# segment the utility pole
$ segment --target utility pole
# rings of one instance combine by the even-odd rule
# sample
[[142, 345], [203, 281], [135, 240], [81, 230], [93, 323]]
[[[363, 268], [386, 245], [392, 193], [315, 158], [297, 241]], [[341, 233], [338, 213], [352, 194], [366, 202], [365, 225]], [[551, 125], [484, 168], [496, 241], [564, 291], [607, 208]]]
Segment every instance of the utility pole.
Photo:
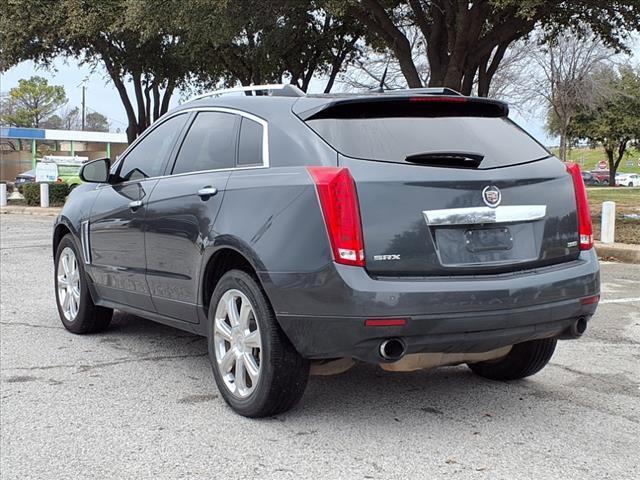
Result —
[[81, 127], [84, 132], [85, 128], [85, 90], [86, 88], [84, 83], [83, 82], [82, 89], [82, 119], [81, 121], [82, 127]]
[[84, 132], [85, 129], [86, 123], [86, 108], [85, 95], [86, 85], [89, 79], [87, 75], [82, 81], [80, 85], [78, 85], [82, 87], [82, 101], [81, 122], [81, 128]]

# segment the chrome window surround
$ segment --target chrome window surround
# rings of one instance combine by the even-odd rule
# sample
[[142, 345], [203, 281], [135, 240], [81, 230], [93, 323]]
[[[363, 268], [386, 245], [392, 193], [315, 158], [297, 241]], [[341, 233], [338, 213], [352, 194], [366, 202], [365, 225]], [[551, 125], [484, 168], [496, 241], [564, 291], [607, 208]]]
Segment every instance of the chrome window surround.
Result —
[[[253, 165], [247, 166], [204, 170], [187, 172], [176, 174], [169, 174], [122, 182], [119, 185], [149, 180], [183, 176], [197, 174], [241, 170], [262, 169], [270, 167], [269, 151], [268, 121], [244, 111], [225, 107], [195, 107], [177, 111], [167, 116], [157, 123], [158, 125], [177, 115], [194, 112], [218, 112], [234, 114], [250, 119], [258, 123], [263, 127], [262, 144], [262, 165]], [[128, 153], [140, 143], [146, 136], [154, 131], [156, 127], [148, 129], [130, 145], [125, 150], [111, 168], [117, 170], [119, 163], [125, 160]]]
[[89, 231], [89, 220], [86, 220], [81, 223], [80, 230], [81, 247], [85, 265], [86, 264], [91, 264], [90, 238]]
[[519, 206], [499, 206], [495, 208], [485, 207], [456, 208], [450, 209], [430, 210], [426, 210], [422, 212], [428, 225], [432, 226], [459, 225], [465, 225], [493, 223], [525, 222], [538, 220], [544, 218], [546, 214], [546, 205], [521, 205]]

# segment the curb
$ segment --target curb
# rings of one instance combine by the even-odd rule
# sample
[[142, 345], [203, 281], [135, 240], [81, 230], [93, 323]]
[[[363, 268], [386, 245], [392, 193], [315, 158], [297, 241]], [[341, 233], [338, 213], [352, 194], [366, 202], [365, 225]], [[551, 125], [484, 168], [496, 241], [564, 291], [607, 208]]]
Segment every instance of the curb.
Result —
[[612, 258], [618, 261], [626, 263], [640, 264], [640, 245], [635, 245], [618, 243], [610, 244], [604, 244], [600, 242], [595, 242], [596, 251], [599, 257], [605, 257]]
[[13, 206], [8, 206], [6, 207], [0, 207], [0, 214], [10, 214], [27, 215], [49, 217], [56, 217], [60, 212], [62, 208], [56, 207], [45, 208], [39, 207]]

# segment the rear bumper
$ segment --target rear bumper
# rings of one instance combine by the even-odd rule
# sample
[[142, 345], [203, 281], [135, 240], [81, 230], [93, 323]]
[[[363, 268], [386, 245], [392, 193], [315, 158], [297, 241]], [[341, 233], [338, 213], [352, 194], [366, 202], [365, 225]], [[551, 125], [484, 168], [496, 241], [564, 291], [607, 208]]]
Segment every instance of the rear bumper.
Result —
[[[579, 258], [572, 262], [512, 274], [454, 277], [435, 277], [420, 279], [375, 279], [368, 276], [364, 269], [333, 264], [319, 272], [301, 274], [291, 273], [261, 273], [260, 277], [274, 308], [281, 326], [299, 352], [307, 358], [326, 358], [351, 357], [374, 363], [381, 361], [378, 351], [380, 342], [391, 337], [401, 338], [407, 344], [407, 353], [430, 352], [480, 352], [533, 339], [562, 336], [578, 318], [590, 319], [598, 304], [582, 305], [581, 298], [599, 294], [599, 265], [593, 249], [581, 253]], [[365, 327], [366, 318], [406, 318], [407, 324], [401, 327]]]

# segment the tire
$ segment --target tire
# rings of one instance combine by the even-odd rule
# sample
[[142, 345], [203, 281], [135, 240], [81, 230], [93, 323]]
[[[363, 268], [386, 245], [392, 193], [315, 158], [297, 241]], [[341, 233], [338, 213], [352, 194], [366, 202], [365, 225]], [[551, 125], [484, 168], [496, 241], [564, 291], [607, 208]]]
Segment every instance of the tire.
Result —
[[508, 354], [500, 360], [491, 362], [481, 362], [467, 365], [476, 374], [489, 379], [504, 381], [521, 379], [535, 374], [544, 368], [550, 360], [554, 352], [558, 340], [554, 339], [543, 339], [530, 341], [514, 345]]
[[[61, 240], [56, 252], [55, 261], [55, 274], [54, 279], [56, 302], [60, 318], [65, 328], [73, 333], [79, 334], [94, 333], [104, 330], [111, 321], [113, 310], [95, 305], [91, 297], [81, 256], [71, 234], [67, 234]], [[65, 304], [65, 298], [69, 300]]]
[[223, 275], [213, 292], [208, 313], [209, 325], [207, 333], [209, 357], [215, 381], [223, 398], [234, 411], [246, 417], [256, 418], [270, 416], [287, 411], [299, 401], [305, 390], [309, 373], [309, 361], [300, 356], [279, 326], [266, 296], [254, 278], [241, 270], [232, 270]]

